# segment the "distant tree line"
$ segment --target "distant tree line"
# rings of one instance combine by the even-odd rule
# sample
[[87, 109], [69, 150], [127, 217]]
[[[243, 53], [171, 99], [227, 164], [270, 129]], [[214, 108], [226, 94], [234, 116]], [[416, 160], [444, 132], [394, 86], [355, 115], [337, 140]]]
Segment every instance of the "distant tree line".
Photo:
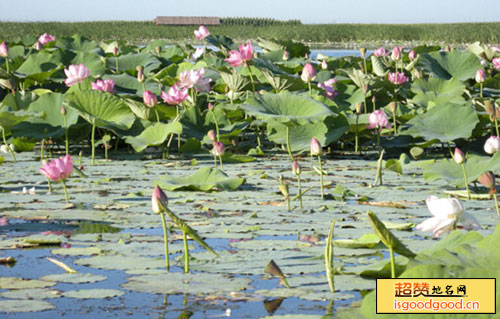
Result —
[[297, 19], [285, 20], [281, 20], [270, 18], [265, 18], [243, 17], [228, 17], [224, 18], [220, 18], [221, 25], [228, 26], [254, 26], [258, 27], [263, 26], [273, 26], [284, 25], [295, 26], [302, 25], [302, 21]]

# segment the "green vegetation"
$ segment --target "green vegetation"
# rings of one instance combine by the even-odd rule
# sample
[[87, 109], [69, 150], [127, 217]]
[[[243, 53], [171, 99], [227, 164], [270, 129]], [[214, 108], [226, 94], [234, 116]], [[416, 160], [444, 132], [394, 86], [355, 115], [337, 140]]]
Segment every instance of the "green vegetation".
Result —
[[[254, 39], [258, 37], [274, 38], [319, 43], [336, 43], [378, 41], [389, 40], [400, 42], [404, 41], [462, 43], [480, 41], [484, 43], [500, 43], [500, 23], [472, 23], [397, 25], [381, 24], [313, 24], [303, 25], [298, 21], [280, 21], [269, 19], [262, 19], [222, 18], [222, 26], [209, 26], [210, 32], [214, 35], [224, 35], [241, 40]], [[0, 22], [0, 40], [13, 41], [18, 37], [27, 35], [38, 36], [45, 32], [60, 37], [80, 34], [94, 40], [105, 40], [116, 39], [130, 41], [136, 43], [144, 43], [152, 39], [168, 39], [174, 41], [186, 39], [194, 39], [193, 30], [198, 26], [155, 26], [152, 21], [104, 21], [100, 22], [77, 22], [73, 23], [53, 22]]]

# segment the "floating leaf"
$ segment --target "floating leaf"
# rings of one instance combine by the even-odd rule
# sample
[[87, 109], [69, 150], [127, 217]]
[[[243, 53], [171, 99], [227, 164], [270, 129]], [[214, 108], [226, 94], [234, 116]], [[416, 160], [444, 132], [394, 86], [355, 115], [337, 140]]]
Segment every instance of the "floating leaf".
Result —
[[5, 297], [3, 298], [18, 299], [39, 300], [56, 298], [60, 297], [61, 291], [38, 288], [31, 289], [22, 289], [12, 290], [5, 292], [0, 293], [0, 296]]
[[166, 176], [154, 181], [154, 184], [159, 186], [163, 189], [171, 191], [180, 190], [209, 191], [214, 189], [231, 190], [236, 189], [246, 181], [242, 178], [231, 178], [221, 171], [208, 167], [202, 167], [190, 176], [182, 177], [178, 177]]
[[57, 308], [52, 304], [48, 302], [41, 300], [0, 300], [0, 312], [5, 312], [9, 313], [16, 312], [35, 312], [49, 310]]
[[98, 299], [111, 298], [121, 296], [125, 293], [121, 290], [111, 289], [83, 289], [81, 290], [75, 290], [67, 291], [63, 292], [63, 296], [66, 297], [80, 299]]
[[47, 275], [40, 278], [42, 280], [52, 282], [59, 282], [75, 284], [86, 283], [93, 283], [105, 280], [107, 277], [102, 275], [98, 275], [87, 273], [75, 273], [77, 274], [69, 273], [62, 274], [57, 274]]
[[43, 288], [50, 287], [56, 284], [53, 282], [48, 282], [40, 280], [28, 279], [19, 278], [11, 277], [0, 277], [0, 289], [15, 289], [38, 288]]

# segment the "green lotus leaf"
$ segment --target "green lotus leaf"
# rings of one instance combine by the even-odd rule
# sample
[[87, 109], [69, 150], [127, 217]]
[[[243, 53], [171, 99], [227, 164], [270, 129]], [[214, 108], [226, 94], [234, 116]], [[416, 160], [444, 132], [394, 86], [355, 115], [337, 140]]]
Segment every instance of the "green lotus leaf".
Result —
[[226, 275], [216, 274], [198, 273], [194, 274], [190, 273], [186, 274], [182, 273], [171, 272], [162, 274], [148, 275], [141, 275], [128, 278], [128, 282], [121, 285], [124, 288], [129, 290], [155, 294], [182, 294], [205, 295], [216, 296], [227, 295], [233, 292], [248, 289], [251, 281], [249, 278], [237, 277], [230, 277]]
[[[422, 165], [424, 169], [423, 177], [428, 181], [445, 180], [450, 184], [460, 187], [465, 187], [464, 177], [461, 165], [459, 165], [452, 159], [444, 159]], [[474, 181], [485, 172], [490, 170], [496, 173], [500, 168], [500, 153], [495, 153], [494, 157], [478, 156], [474, 155], [468, 156], [464, 164], [466, 169], [467, 175], [469, 181]]]
[[434, 52], [423, 54], [419, 60], [421, 66], [426, 72], [434, 74], [436, 77], [448, 80], [452, 78], [462, 81], [464, 81], [475, 77], [476, 71], [482, 67], [480, 62], [477, 56], [470, 52], [464, 52], [457, 50], [449, 52]]
[[64, 101], [65, 106], [73, 109], [77, 112], [88, 122], [99, 127], [111, 129], [115, 128], [123, 130], [130, 129], [135, 120], [135, 116], [127, 105], [119, 98], [108, 93], [95, 90], [90, 91], [76, 91], [67, 95]]
[[416, 105], [427, 107], [432, 107], [437, 105], [441, 105], [449, 103], [463, 104], [464, 100], [462, 96], [465, 86], [462, 82], [454, 78], [447, 80], [439, 78], [430, 78], [426, 79], [418, 78], [412, 84], [411, 89], [416, 95], [411, 99]]
[[127, 53], [129, 54], [122, 55], [118, 57], [113, 57], [108, 59], [108, 65], [112, 70], [116, 71], [116, 58], [118, 61], [118, 72], [131, 71], [135, 71], [137, 66], [143, 66], [144, 74], [147, 74], [157, 69], [161, 66], [161, 62], [153, 55], [149, 53]]
[[81, 51], [83, 52], [78, 52], [71, 62], [71, 64], [78, 65], [83, 64], [89, 69], [91, 76], [97, 77], [104, 74], [106, 70], [106, 66], [103, 60], [102, 56], [92, 52], [87, 52]]
[[0, 132], [2, 128], [6, 131], [10, 131], [11, 128], [17, 124], [20, 123], [27, 118], [32, 114], [25, 111], [19, 111], [15, 112], [0, 112]]
[[[339, 139], [349, 127], [347, 119], [344, 115], [339, 115], [335, 117], [330, 116], [321, 122], [309, 123], [298, 126], [293, 126], [289, 128], [290, 132], [290, 143], [292, 152], [304, 152], [309, 150], [312, 137], [314, 137], [318, 139], [321, 145], [327, 145]], [[271, 120], [268, 123], [268, 136], [269, 140], [279, 144], [286, 145], [286, 125], [282, 123]]]
[[384, 244], [387, 247], [394, 250], [398, 254], [411, 258], [417, 256], [403, 244], [397, 237], [393, 235], [391, 231], [389, 231], [382, 221], [380, 221], [376, 215], [372, 211], [368, 211], [368, 216], [371, 223], [373, 229], [377, 235]]
[[67, 51], [84, 52], [89, 52], [98, 54], [103, 56], [103, 52], [98, 43], [78, 34], [76, 34], [71, 37], [58, 38], [56, 42], [56, 46], [62, 49]]
[[182, 177], [165, 176], [160, 178], [159, 180], [154, 180], [154, 184], [159, 186], [164, 189], [171, 191], [181, 190], [202, 191], [209, 191], [214, 189], [233, 190], [239, 187], [245, 182], [245, 178], [233, 178], [229, 177], [224, 173], [218, 170], [208, 167], [202, 167], [192, 174], [188, 176]]
[[[61, 59], [61, 55], [57, 53], [40, 52], [36, 54], [30, 54], [24, 62], [16, 71], [18, 73], [33, 77], [40, 81], [43, 81], [43, 79], [48, 77], [54, 72], [58, 70], [62, 66]], [[36, 74], [46, 74], [41, 78], [37, 77]]]
[[0, 277], [0, 289], [22, 289], [43, 288], [50, 287], [56, 284], [55, 282], [50, 282], [39, 280], [31, 279], [27, 279], [11, 277]]
[[[103, 79], [110, 79], [114, 81], [115, 85], [115, 89], [117, 90], [117, 94], [122, 95], [140, 96], [142, 100], [143, 91], [144, 91], [142, 84], [137, 81], [137, 78], [125, 73], [120, 74], [116, 75], [115, 74], [103, 76]], [[149, 81], [145, 81], [146, 90], [149, 90], [159, 95], [161, 93], [159, 89], [157, 84]]]
[[[60, 298], [60, 291], [40, 288], [33, 288], [31, 289], [20, 289], [12, 290], [0, 293], [1, 297], [13, 299], [17, 299], [40, 300], [45, 299]], [[0, 308], [1, 310], [1, 305]]]
[[16, 312], [35, 312], [54, 309], [56, 308], [54, 305], [46, 301], [40, 300], [32, 300], [28, 299], [26, 300], [0, 300], [0, 312], [5, 312], [9, 313]]
[[269, 93], [262, 95], [257, 95], [249, 99], [240, 106], [245, 112], [261, 120], [267, 121], [271, 120], [282, 123], [288, 126], [301, 125], [321, 121], [334, 114], [327, 106], [308, 97], [292, 94], [288, 92], [282, 92], [278, 94]]
[[59, 282], [75, 284], [86, 283], [93, 283], [105, 280], [108, 277], [101, 275], [97, 275], [89, 273], [64, 273], [62, 274], [57, 274], [47, 275], [40, 278], [42, 280], [52, 282]]
[[63, 292], [63, 296], [66, 297], [80, 299], [100, 299], [117, 297], [122, 296], [125, 292], [121, 290], [111, 289], [83, 289], [81, 290], [75, 290], [67, 291]]
[[442, 142], [451, 142], [460, 138], [469, 138], [473, 131], [479, 121], [478, 115], [470, 105], [449, 104], [439, 105], [432, 108], [425, 113], [416, 116], [407, 123], [410, 127], [402, 133], [416, 137], [422, 137], [427, 141], [438, 140]]
[[159, 122], [157, 122], [146, 128], [140, 135], [136, 136], [131, 136], [127, 137], [125, 141], [133, 147], [136, 152], [142, 152], [146, 147], [159, 145], [165, 142], [168, 137], [172, 134], [180, 134], [182, 131], [182, 125], [178, 121], [174, 121], [167, 124]]
[[352, 248], [370, 248], [376, 245], [380, 242], [380, 238], [375, 234], [371, 233], [368, 233], [363, 235], [358, 239], [341, 240], [341, 239], [333, 241], [333, 245], [337, 247]]

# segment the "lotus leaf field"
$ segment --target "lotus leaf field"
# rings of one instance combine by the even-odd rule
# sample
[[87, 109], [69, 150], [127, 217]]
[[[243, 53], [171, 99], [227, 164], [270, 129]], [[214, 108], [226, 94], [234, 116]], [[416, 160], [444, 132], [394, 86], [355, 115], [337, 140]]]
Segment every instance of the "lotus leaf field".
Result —
[[[411, 315], [375, 315], [375, 278], [499, 277], [500, 233], [495, 177], [500, 171], [499, 109], [500, 91], [500, 49], [475, 42], [462, 51], [434, 46], [380, 48], [371, 52], [361, 48], [359, 56], [309, 58], [310, 49], [302, 43], [260, 39], [253, 43], [238, 43], [200, 28], [196, 36], [199, 46], [182, 43], [173, 46], [157, 39], [139, 47], [120, 41], [98, 43], [77, 35], [68, 38], [26, 37], [0, 45], [0, 126], [2, 131], [0, 197], [0, 318], [223, 318], [407, 318]], [[500, 315], [429, 315], [425, 318], [500, 318]]]

